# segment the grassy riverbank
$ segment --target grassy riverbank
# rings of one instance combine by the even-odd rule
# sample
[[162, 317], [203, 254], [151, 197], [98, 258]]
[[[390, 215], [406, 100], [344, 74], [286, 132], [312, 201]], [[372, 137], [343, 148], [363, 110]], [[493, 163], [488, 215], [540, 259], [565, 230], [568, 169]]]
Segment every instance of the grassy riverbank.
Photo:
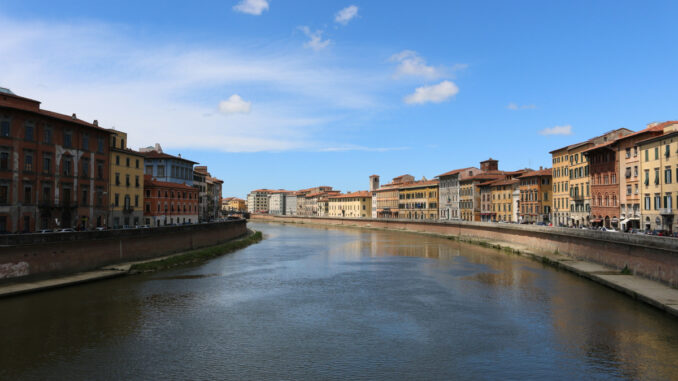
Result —
[[139, 263], [132, 265], [130, 269], [131, 272], [150, 272], [163, 270], [171, 268], [205, 261], [246, 247], [259, 242], [263, 239], [262, 233], [258, 231], [247, 234], [247, 236], [227, 242], [223, 244], [181, 253], [161, 259], [147, 262]]

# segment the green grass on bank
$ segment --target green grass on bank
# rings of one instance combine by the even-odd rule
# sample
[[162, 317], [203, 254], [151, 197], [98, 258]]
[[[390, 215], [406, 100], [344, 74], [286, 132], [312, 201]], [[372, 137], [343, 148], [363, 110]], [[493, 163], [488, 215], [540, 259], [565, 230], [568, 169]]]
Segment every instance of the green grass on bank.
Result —
[[237, 239], [218, 245], [190, 251], [182, 253], [166, 258], [154, 261], [146, 262], [133, 265], [130, 270], [133, 272], [147, 272], [158, 271], [188, 264], [205, 261], [246, 247], [263, 240], [262, 232], [258, 231], [243, 238]]

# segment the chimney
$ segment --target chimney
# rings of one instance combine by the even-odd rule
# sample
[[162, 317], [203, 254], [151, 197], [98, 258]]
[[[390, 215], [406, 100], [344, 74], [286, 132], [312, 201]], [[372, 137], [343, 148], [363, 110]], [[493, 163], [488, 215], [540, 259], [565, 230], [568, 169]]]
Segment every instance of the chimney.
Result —
[[76, 113], [73, 113], [72, 115], [72, 119], [77, 119]]
[[179, 152], [178, 157], [181, 158], [181, 154]]
[[94, 120], [93, 123], [93, 125], [98, 126], [98, 120]]
[[540, 165], [539, 170], [543, 170], [543, 166], [541, 166]]

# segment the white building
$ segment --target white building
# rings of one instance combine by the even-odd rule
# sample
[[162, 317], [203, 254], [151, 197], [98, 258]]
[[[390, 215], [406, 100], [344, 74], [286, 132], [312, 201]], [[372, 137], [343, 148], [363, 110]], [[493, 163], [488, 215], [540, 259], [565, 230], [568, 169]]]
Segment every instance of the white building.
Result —
[[268, 213], [269, 209], [269, 200], [268, 196], [273, 191], [266, 189], [259, 189], [250, 192], [247, 197], [247, 204], [248, 212], [253, 213]]
[[288, 193], [284, 194], [284, 203], [285, 207], [284, 210], [285, 210], [284, 214], [287, 215], [296, 215], [297, 213], [297, 195], [294, 193], [289, 192], [291, 193]]
[[467, 167], [469, 168], [458, 169], [447, 172], [437, 176], [440, 180], [439, 187], [439, 220], [457, 220], [461, 218], [459, 211], [460, 207], [459, 203], [460, 197], [460, 180], [480, 174], [482, 171], [475, 167]]

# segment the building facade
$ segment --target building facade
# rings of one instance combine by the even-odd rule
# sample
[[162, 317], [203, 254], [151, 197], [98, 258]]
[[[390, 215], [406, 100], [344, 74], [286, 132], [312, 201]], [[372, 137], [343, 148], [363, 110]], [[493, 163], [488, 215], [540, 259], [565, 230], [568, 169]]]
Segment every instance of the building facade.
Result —
[[[222, 213], [241, 213], [247, 211], [246, 201], [242, 199], [235, 197], [228, 197], [222, 199]], [[194, 186], [195, 188], [195, 183]]]
[[461, 218], [460, 215], [459, 205], [460, 199], [460, 179], [464, 179], [481, 173], [480, 169], [473, 167], [467, 167], [469, 168], [458, 169], [447, 172], [437, 176], [440, 182], [439, 185], [439, 219], [444, 220], [457, 220]]
[[550, 152], [552, 156], [552, 192], [553, 196], [551, 221], [553, 221], [554, 226], [568, 226], [570, 219], [569, 175], [568, 173], [569, 161], [568, 147], [564, 147]]
[[518, 222], [537, 223], [549, 223], [552, 215], [553, 195], [552, 176], [553, 170], [551, 168], [528, 172], [522, 175], [518, 178], [519, 182], [520, 201]]
[[331, 217], [354, 218], [368, 218], [371, 216], [372, 202], [372, 194], [368, 191], [361, 191], [351, 193], [334, 195], [328, 197], [328, 210], [327, 215]]
[[108, 227], [115, 228], [143, 225], [144, 179], [144, 156], [140, 153], [127, 148], [127, 133], [111, 129], [109, 167], [110, 165], [110, 180], [108, 192], [111, 198], [110, 212], [108, 220]]
[[374, 191], [376, 203], [376, 210], [377, 218], [397, 219], [400, 218], [399, 210], [400, 200], [400, 189], [402, 185], [414, 182], [414, 177], [408, 174], [406, 174], [393, 178], [391, 183], [382, 185]]
[[109, 131], [98, 126], [98, 122], [89, 123], [77, 118], [75, 114], [69, 116], [41, 109], [39, 101], [18, 96], [6, 89], [0, 89], [0, 232], [31, 232], [42, 229], [69, 228], [89, 229], [106, 225], [109, 201], [108, 193], [109, 171]]
[[399, 200], [398, 207], [399, 219], [434, 220], [438, 220], [438, 190], [439, 180], [429, 180], [423, 179], [423, 180], [410, 183], [404, 184], [399, 187], [399, 192], [398, 196]]
[[676, 204], [678, 203], [678, 167], [678, 123], [669, 123], [663, 126], [663, 134], [638, 142], [638, 146], [641, 157], [641, 166], [642, 180], [640, 186], [640, 193], [643, 199], [641, 213], [642, 227], [647, 230], [659, 230], [666, 231], [671, 233], [678, 230], [678, 226], [675, 216], [678, 211]]
[[193, 185], [193, 166], [196, 162], [182, 158], [180, 154], [175, 156], [164, 153], [160, 145], [156, 143], [154, 147], [146, 147], [139, 150], [143, 155], [145, 168], [143, 173], [150, 176], [158, 181], [169, 182], [191, 186]]
[[248, 212], [253, 213], [268, 213], [269, 210], [268, 197], [272, 190], [264, 189], [258, 189], [250, 192], [247, 197], [247, 208]]
[[146, 225], [156, 227], [179, 224], [198, 223], [198, 190], [192, 186], [170, 182], [160, 181], [153, 178], [149, 175], [144, 175], [144, 221]]
[[653, 123], [649, 125], [644, 129], [635, 133], [627, 135], [617, 140], [618, 157], [619, 167], [618, 171], [619, 175], [620, 225], [620, 229], [626, 231], [630, 229], [641, 229], [641, 207], [642, 199], [640, 188], [642, 175], [641, 164], [641, 155], [637, 143], [643, 140], [658, 136], [663, 134], [663, 128], [668, 125], [678, 122], [673, 122], [657, 123]]
[[491, 188], [492, 210], [494, 217], [493, 221], [498, 222], [517, 222], [517, 216], [516, 211], [518, 207], [518, 199], [514, 197], [514, 194], [518, 189], [519, 180], [515, 179], [506, 179], [492, 182]]

